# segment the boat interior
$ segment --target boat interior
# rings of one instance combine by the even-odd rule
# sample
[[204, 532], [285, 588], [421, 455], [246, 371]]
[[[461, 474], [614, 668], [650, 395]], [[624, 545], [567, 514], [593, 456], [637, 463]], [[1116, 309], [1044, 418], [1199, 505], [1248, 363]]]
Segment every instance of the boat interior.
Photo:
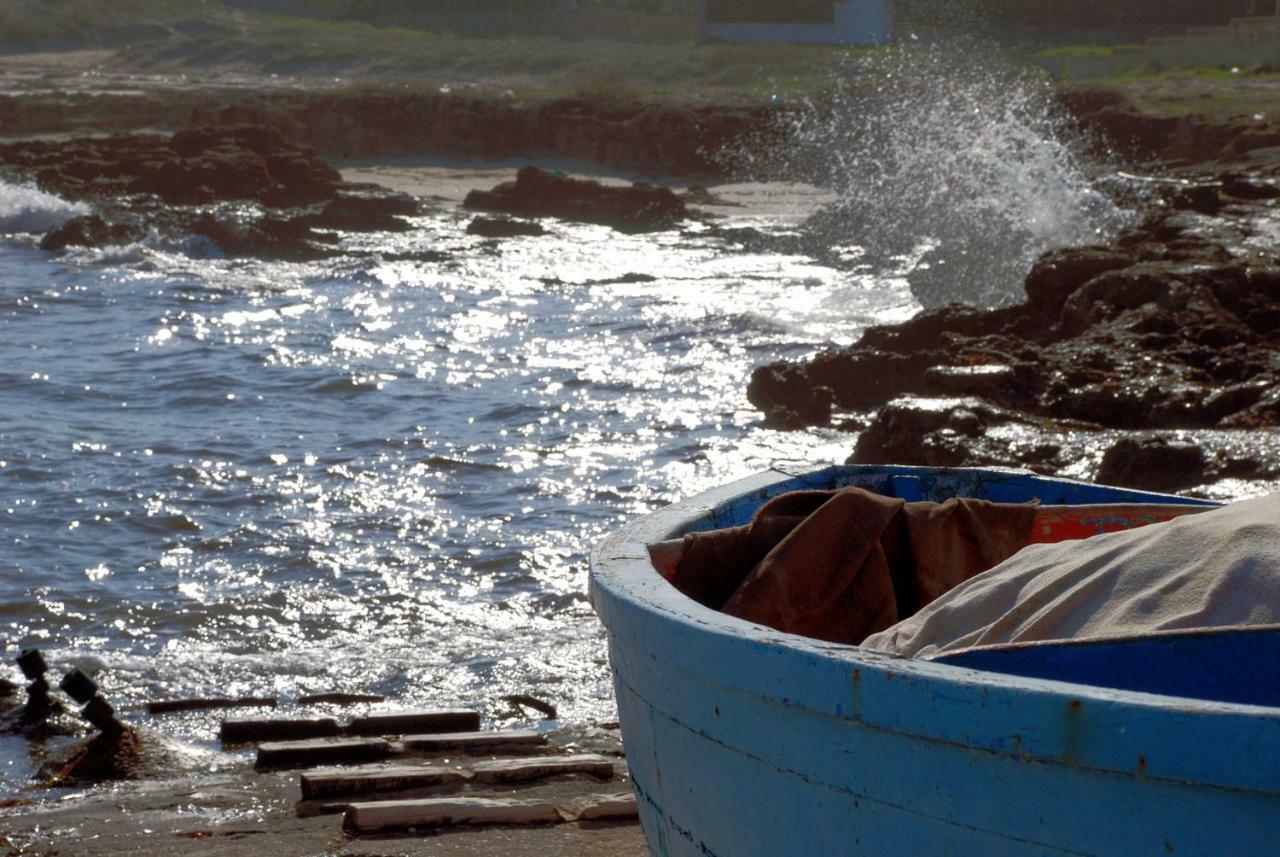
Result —
[[[1161, 633], [1127, 638], [1068, 640], [977, 647], [933, 656], [928, 660], [961, 668], [1192, 699], [1280, 708], [1280, 625], [1260, 627], [1237, 627]], [[1211, 504], [1193, 505], [1145, 502], [1039, 506], [1035, 512], [1029, 544], [1048, 544], [1083, 539], [1163, 522], [1215, 508]], [[670, 581], [683, 551], [684, 539], [673, 539], [648, 546], [655, 569]], [[906, 499], [924, 499], [908, 489]]]

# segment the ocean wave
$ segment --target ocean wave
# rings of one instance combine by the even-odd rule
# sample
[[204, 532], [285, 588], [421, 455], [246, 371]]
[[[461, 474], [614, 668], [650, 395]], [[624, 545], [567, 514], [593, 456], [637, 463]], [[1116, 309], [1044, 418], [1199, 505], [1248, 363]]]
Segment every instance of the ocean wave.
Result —
[[0, 181], [0, 234], [29, 233], [45, 232], [61, 225], [75, 217], [89, 214], [92, 208], [82, 203], [73, 203], [29, 185], [17, 185]]

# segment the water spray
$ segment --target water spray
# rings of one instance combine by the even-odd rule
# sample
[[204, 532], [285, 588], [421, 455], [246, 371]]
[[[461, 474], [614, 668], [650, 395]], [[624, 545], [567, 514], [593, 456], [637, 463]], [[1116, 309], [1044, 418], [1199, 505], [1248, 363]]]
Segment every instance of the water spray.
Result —
[[996, 307], [1022, 299], [1022, 284], [1034, 261], [1048, 249], [1100, 241], [1127, 223], [1130, 215], [1099, 190], [1103, 165], [1091, 163], [1046, 80], [1004, 58], [992, 43], [956, 38], [944, 44], [909, 43], [868, 57], [850, 58], [830, 98], [793, 115], [778, 156], [782, 173], [834, 190], [839, 201], [808, 228], [826, 246], [859, 245], [874, 269], [905, 276], [917, 300], [927, 308], [954, 302]]

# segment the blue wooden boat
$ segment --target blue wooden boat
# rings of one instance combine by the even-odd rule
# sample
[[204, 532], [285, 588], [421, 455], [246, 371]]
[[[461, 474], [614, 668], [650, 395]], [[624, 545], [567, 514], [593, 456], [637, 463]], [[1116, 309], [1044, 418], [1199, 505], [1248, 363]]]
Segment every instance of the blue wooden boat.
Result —
[[669, 507], [625, 526], [598, 546], [592, 556], [591, 599], [607, 629], [621, 725], [646, 837], [653, 854], [729, 857], [823, 855], [1275, 855], [1280, 853], [1280, 635], [1277, 629], [1173, 634], [1149, 638], [969, 650], [935, 661], [901, 659], [776, 632], [709, 610], [680, 594], [653, 570], [645, 546], [692, 531], [743, 524], [766, 499], [789, 490], [855, 485], [911, 500], [969, 496], [1016, 503], [1037, 497], [1046, 504], [1149, 503], [1189, 504], [1195, 501], [1003, 471], [833, 466], [812, 472], [769, 472]]

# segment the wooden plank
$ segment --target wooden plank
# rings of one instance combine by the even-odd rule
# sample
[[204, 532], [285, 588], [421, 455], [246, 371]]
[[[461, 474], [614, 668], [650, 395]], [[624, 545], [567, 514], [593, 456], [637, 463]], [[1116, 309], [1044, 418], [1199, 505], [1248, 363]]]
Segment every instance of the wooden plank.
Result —
[[594, 795], [567, 802], [561, 806], [566, 821], [622, 821], [639, 819], [638, 804], [634, 794], [618, 794], [614, 795]]
[[475, 764], [472, 769], [477, 782], [490, 783], [512, 783], [527, 782], [564, 774], [586, 774], [603, 779], [611, 779], [615, 773], [614, 762], [608, 758], [594, 753], [568, 756], [556, 756], [503, 760]]
[[235, 744], [329, 737], [337, 736], [341, 731], [338, 723], [333, 717], [316, 717], [312, 718], [253, 718], [224, 720], [221, 725], [220, 737], [223, 744]]
[[342, 738], [266, 743], [261, 744], [258, 749], [257, 766], [263, 768], [273, 767], [314, 766], [339, 762], [364, 761], [388, 757], [396, 753], [399, 748], [389, 741], [379, 738]]
[[375, 694], [347, 693], [342, 692], [332, 692], [307, 695], [301, 696], [297, 702], [302, 705], [330, 704], [343, 705], [349, 705], [367, 703], [380, 703], [386, 700], [386, 696]]
[[409, 751], [423, 752], [493, 753], [509, 749], [523, 751], [548, 745], [547, 735], [530, 730], [507, 730], [505, 731], [449, 733], [431, 735], [406, 735], [400, 740]]
[[478, 712], [463, 710], [419, 710], [371, 714], [353, 719], [349, 728], [352, 733], [358, 735], [391, 735], [468, 732], [478, 731], [480, 727], [480, 716]]
[[555, 824], [561, 821], [560, 813], [554, 804], [543, 801], [506, 799], [462, 798], [434, 799], [353, 803], [347, 808], [343, 823], [344, 828], [353, 832], [373, 832], [412, 828], [431, 828], [461, 825]]
[[415, 767], [404, 767], [362, 768], [306, 773], [300, 779], [302, 798], [310, 800], [338, 796], [392, 791], [460, 784], [472, 778], [469, 772], [448, 768], [421, 766]]
[[265, 707], [274, 708], [278, 705], [276, 698], [224, 698], [205, 698], [153, 701], [146, 704], [147, 713], [154, 715], [169, 713], [226, 708], [257, 707]]

